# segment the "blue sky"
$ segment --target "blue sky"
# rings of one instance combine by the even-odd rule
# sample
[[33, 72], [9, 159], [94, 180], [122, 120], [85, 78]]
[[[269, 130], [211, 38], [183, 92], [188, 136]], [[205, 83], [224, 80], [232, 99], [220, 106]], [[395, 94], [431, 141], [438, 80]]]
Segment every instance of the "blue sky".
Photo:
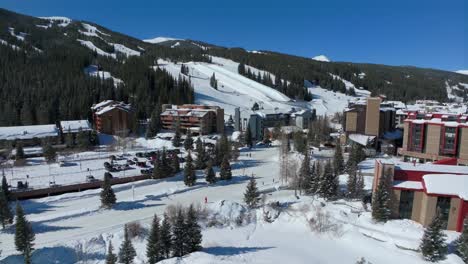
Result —
[[115, 0], [0, 0], [0, 7], [35, 16], [65, 16], [75, 19], [91, 21], [117, 31], [142, 39], [163, 36], [194, 39], [229, 47], [241, 47], [251, 50], [270, 50], [307, 57], [324, 54], [334, 61], [369, 62], [396, 65], [410, 65], [450, 70], [468, 69], [468, 5], [465, 0], [403, 0], [381, 1], [377, 0], [279, 1], [259, 1], [249, 0], [225, 1], [221, 0], [195, 1], [173, 0], [160, 1], [142, 0], [123, 1]]

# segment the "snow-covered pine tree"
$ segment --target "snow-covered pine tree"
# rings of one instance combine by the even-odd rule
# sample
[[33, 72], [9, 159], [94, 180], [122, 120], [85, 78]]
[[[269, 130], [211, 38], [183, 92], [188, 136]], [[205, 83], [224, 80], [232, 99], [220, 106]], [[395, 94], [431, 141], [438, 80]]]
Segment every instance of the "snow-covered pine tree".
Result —
[[389, 219], [391, 215], [390, 202], [391, 202], [390, 197], [390, 191], [388, 176], [384, 173], [383, 173], [379, 182], [376, 190], [372, 198], [372, 215], [373, 219], [379, 222], [385, 222]]
[[457, 255], [459, 255], [465, 263], [468, 263], [468, 218], [464, 220], [463, 230], [460, 236], [456, 241], [455, 244], [456, 250], [455, 250]]
[[430, 225], [426, 228], [420, 245], [420, 249], [424, 259], [432, 262], [436, 262], [445, 259], [448, 249], [446, 243], [446, 236], [443, 232], [442, 222], [439, 215], [436, 215]]
[[156, 214], [153, 218], [151, 227], [148, 238], [147, 237], [146, 255], [148, 260], [148, 264], [154, 264], [163, 259], [161, 250], [162, 248], [161, 244], [160, 229], [160, 221]]
[[250, 124], [248, 124], [246, 129], [245, 136], [245, 145], [249, 147], [250, 148], [254, 147], [253, 146], [253, 142], [252, 135], [251, 131]]
[[172, 244], [172, 228], [170, 223], [169, 218], [165, 213], [163, 219], [161, 226], [160, 233], [160, 240], [161, 250], [160, 250], [162, 258], [166, 259], [171, 257]]
[[231, 180], [232, 178], [231, 166], [230, 164], [227, 156], [224, 156], [223, 160], [221, 164], [220, 171], [220, 179], [223, 180]]
[[214, 71], [212, 75], [210, 78], [210, 86], [215, 89], [217, 90], [218, 88], [217, 80]]
[[357, 171], [356, 164], [354, 163], [352, 163], [348, 169], [347, 191], [347, 197], [351, 199], [352, 199], [356, 198], [357, 182]]
[[168, 177], [171, 175], [172, 169], [170, 165], [167, 157], [167, 153], [165, 148], [163, 148], [161, 155], [160, 161], [162, 176], [164, 178]]
[[109, 241], [109, 244], [106, 256], [105, 263], [106, 264], [116, 264], [118, 259], [117, 258], [116, 254], [113, 251], [114, 249], [111, 241]]
[[8, 185], [4, 170], [2, 172], [2, 177], [1, 190], [5, 195], [7, 200], [9, 201], [10, 199], [10, 192], [9, 185]]
[[111, 186], [110, 179], [110, 177], [109, 177], [105, 174], [101, 192], [100, 195], [101, 203], [101, 207], [109, 209], [116, 203], [116, 197], [114, 192]]
[[309, 182], [308, 185], [309, 185], [308, 194], [314, 195], [319, 193], [320, 189], [321, 169], [322, 165], [321, 162], [317, 161], [315, 161], [311, 170], [311, 175], [308, 182]]
[[20, 142], [19, 141], [16, 145], [16, 149], [15, 160], [23, 160], [25, 157], [25, 155], [22, 143]]
[[161, 129], [160, 112], [160, 105], [156, 105], [156, 106], [153, 111], [152, 111], [148, 128], [146, 132], [146, 138], [151, 138], [155, 137], [160, 130]]
[[205, 170], [205, 180], [210, 184], [212, 184], [216, 182], [216, 175], [213, 169], [212, 165], [212, 161], [211, 160], [207, 162], [207, 166]]
[[196, 177], [195, 172], [193, 165], [193, 162], [190, 151], [189, 152], [186, 159], [184, 170], [184, 181], [185, 185], [190, 187], [191, 186], [195, 185], [196, 181]]
[[185, 221], [186, 239], [184, 244], [185, 246], [185, 254], [187, 254], [198, 251], [201, 249], [202, 237], [201, 228], [199, 224], [198, 223], [198, 217], [197, 213], [194, 208], [193, 204], [191, 204], [188, 209], [187, 212]]
[[206, 161], [206, 156], [205, 147], [199, 136], [196, 142], [196, 149], [197, 155], [195, 163], [195, 167], [200, 170], [205, 168], [206, 166], [205, 159]]
[[13, 216], [10, 210], [10, 209], [7, 198], [4, 192], [4, 190], [0, 190], [0, 225], [1, 223], [3, 229], [5, 229], [5, 226], [12, 223], [13, 219]]
[[258, 190], [256, 181], [254, 177], [252, 176], [249, 181], [249, 182], [246, 187], [246, 190], [244, 194], [244, 202], [246, 203], [247, 207], [251, 209], [257, 207], [258, 203], [260, 199], [260, 194]]
[[119, 258], [119, 262], [125, 264], [132, 264], [136, 256], [136, 252], [134, 247], [133, 246], [128, 234], [128, 228], [126, 224], [124, 227], [124, 240], [123, 240], [119, 250], [118, 256]]
[[364, 196], [364, 188], [365, 186], [364, 177], [361, 171], [359, 170], [357, 174], [356, 182], [355, 193], [355, 198], [360, 199]]
[[338, 188], [339, 187], [338, 178], [334, 173], [334, 171], [330, 161], [327, 161], [325, 164], [323, 174], [320, 179], [319, 184], [319, 193], [322, 197], [326, 199], [330, 199], [337, 196]]
[[194, 149], [193, 148], [193, 139], [191, 135], [190, 130], [188, 130], [186, 136], [184, 143], [184, 147], [186, 151]]
[[188, 240], [187, 235], [188, 234], [186, 229], [185, 220], [184, 214], [181, 208], [180, 208], [177, 213], [174, 225], [172, 232], [172, 248], [173, 256], [176, 257], [180, 257], [184, 256], [187, 252], [184, 250], [186, 249], [185, 244], [186, 244]]
[[16, 208], [16, 212], [15, 235], [14, 239], [16, 248], [16, 250], [21, 252], [26, 260], [26, 257], [30, 259], [30, 255], [32, 254], [34, 244], [35, 236], [30, 223], [26, 218], [23, 210], [20, 204], [17, 201]]
[[310, 160], [309, 156], [308, 151], [304, 151], [304, 156], [299, 172], [299, 176], [298, 183], [296, 183], [301, 191], [305, 191], [309, 189], [310, 183], [309, 181], [311, 176]]
[[334, 152], [333, 166], [335, 175], [341, 175], [344, 171], [344, 161], [342, 149], [339, 140], [336, 141], [335, 154]]
[[178, 125], [177, 125], [175, 129], [175, 133], [173, 138], [172, 141], [172, 145], [177, 148], [181, 146], [181, 138], [180, 129]]
[[227, 134], [222, 134], [219, 144], [219, 152], [221, 156], [221, 158], [224, 158], [226, 155], [229, 161], [231, 158], [231, 152], [230, 154], [231, 148], [230, 143], [226, 135]]
[[175, 174], [179, 172], [180, 172], [180, 166], [179, 157], [176, 155], [172, 155], [171, 164], [172, 173]]

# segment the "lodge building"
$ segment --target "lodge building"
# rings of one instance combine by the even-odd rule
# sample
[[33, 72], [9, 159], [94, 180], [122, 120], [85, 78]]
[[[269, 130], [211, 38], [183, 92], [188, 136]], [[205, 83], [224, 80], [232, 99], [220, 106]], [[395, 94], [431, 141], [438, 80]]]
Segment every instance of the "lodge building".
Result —
[[125, 103], [111, 100], [107, 100], [94, 105], [91, 108], [93, 115], [93, 119], [96, 130], [100, 133], [124, 136], [128, 135], [131, 131], [132, 124], [134, 120], [134, 115], [133, 110], [130, 104]]
[[392, 218], [409, 219], [420, 223], [424, 226], [428, 226], [436, 215], [439, 214], [444, 224], [444, 228], [461, 232], [463, 228], [463, 221], [468, 218], [468, 167], [453, 165], [457, 161], [453, 158], [431, 163], [421, 164], [396, 161], [380, 160], [376, 160], [373, 187], [374, 194], [380, 180], [387, 179], [392, 189], [391, 198], [391, 214]]
[[462, 165], [468, 165], [468, 125], [467, 120], [468, 116], [464, 115], [432, 114], [423, 114], [411, 113], [404, 122], [403, 146], [397, 152], [406, 158], [414, 158], [419, 160], [420, 162], [433, 161], [449, 158], [456, 158], [457, 164]]

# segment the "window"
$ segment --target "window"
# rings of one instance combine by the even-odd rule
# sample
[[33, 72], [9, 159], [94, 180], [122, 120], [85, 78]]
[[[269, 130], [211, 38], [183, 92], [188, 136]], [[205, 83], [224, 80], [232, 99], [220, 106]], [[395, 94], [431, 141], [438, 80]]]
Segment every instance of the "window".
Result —
[[436, 213], [438, 213], [442, 222], [442, 227], [447, 228], [449, 215], [450, 211], [450, 207], [451, 199], [450, 197], [439, 197], [437, 198]]
[[422, 143], [423, 129], [423, 125], [421, 124], [413, 124], [411, 130], [411, 149], [414, 151], [421, 151], [422, 149]]
[[456, 144], [456, 127], [444, 127], [444, 132], [443, 136], [444, 136], [443, 152], [446, 153], [455, 153]]
[[399, 212], [399, 217], [402, 219], [411, 219], [413, 206], [414, 193], [415, 192], [406, 190], [402, 190], [400, 195]]

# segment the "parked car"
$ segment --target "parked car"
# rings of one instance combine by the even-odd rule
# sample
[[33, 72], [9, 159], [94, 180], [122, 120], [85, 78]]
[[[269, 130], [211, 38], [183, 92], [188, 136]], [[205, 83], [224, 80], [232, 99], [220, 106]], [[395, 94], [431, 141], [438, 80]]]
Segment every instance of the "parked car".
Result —
[[23, 183], [22, 181], [18, 181], [17, 184], [17, 189], [28, 189], [28, 182]]
[[136, 163], [138, 167], [147, 167], [146, 162], [142, 162], [140, 161]]
[[142, 169], [140, 170], [141, 174], [148, 175], [152, 174], [153, 172], [153, 168], [150, 168], [146, 169]]
[[129, 159], [129, 161], [128, 159], [126, 164], [129, 165], [134, 165], [137, 163], [134, 161]]
[[87, 175], [86, 178], [86, 182], [94, 182], [98, 181], [95, 177], [91, 175]]

